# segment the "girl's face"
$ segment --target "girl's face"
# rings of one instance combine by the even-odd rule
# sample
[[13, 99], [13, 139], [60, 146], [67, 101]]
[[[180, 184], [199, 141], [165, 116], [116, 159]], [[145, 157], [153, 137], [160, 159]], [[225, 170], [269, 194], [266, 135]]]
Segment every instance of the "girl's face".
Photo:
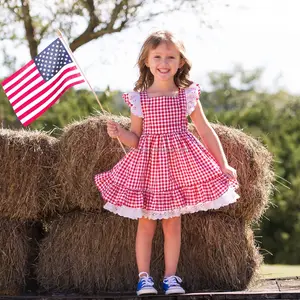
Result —
[[179, 68], [184, 65], [184, 61], [180, 57], [180, 53], [173, 43], [167, 43], [161, 43], [154, 49], [149, 50], [148, 56], [146, 60], [146, 65], [150, 70], [153, 75], [155, 80], [164, 81], [173, 81], [174, 76]]

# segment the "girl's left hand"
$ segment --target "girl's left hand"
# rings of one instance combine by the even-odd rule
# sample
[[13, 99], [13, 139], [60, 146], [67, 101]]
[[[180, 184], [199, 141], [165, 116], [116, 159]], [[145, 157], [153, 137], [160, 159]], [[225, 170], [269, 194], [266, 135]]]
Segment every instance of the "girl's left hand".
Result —
[[237, 179], [237, 173], [235, 169], [228, 165], [224, 165], [226, 166], [221, 167], [222, 172], [228, 176], [229, 177], [235, 179]]

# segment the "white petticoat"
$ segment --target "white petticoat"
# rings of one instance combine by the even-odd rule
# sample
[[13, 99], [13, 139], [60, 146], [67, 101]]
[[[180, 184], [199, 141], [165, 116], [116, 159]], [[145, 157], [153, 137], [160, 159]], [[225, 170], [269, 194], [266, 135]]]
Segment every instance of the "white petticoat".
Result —
[[150, 219], [166, 219], [179, 216], [183, 214], [194, 213], [200, 211], [206, 211], [212, 209], [219, 209], [219, 208], [235, 202], [240, 197], [231, 186], [223, 195], [216, 200], [198, 204], [194, 206], [188, 206], [177, 209], [170, 211], [152, 211], [146, 210], [139, 208], [132, 208], [124, 206], [116, 206], [108, 202], [104, 205], [104, 209], [108, 210], [112, 212], [121, 216], [126, 217], [133, 219], [138, 219], [144, 217]]

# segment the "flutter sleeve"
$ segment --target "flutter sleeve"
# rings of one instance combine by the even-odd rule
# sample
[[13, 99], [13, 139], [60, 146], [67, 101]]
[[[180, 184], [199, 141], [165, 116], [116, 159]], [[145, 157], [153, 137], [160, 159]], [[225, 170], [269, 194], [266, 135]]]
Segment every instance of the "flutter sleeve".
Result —
[[187, 107], [186, 116], [190, 115], [192, 113], [196, 106], [197, 102], [200, 98], [201, 93], [201, 89], [199, 85], [200, 84], [194, 83], [187, 88], [185, 90], [187, 102]]
[[140, 93], [136, 92], [130, 92], [128, 93], [124, 93], [122, 96], [122, 97], [127, 105], [129, 106], [132, 113], [137, 116], [143, 118], [142, 107], [141, 109]]

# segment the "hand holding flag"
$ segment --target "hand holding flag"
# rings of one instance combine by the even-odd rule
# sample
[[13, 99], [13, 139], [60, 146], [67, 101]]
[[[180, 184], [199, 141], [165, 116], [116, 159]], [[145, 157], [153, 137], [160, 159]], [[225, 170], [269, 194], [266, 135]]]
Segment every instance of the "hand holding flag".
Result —
[[[60, 98], [63, 93], [73, 86], [85, 82], [88, 84], [103, 112], [105, 112], [96, 94], [80, 69], [76, 62], [71, 50], [65, 44], [62, 33], [58, 30], [59, 37], [54, 41], [36, 57], [19, 70], [6, 79], [1, 83], [6, 94], [18, 118], [24, 126], [27, 126], [41, 115], [54, 104]], [[125, 154], [127, 153], [118, 137], [118, 140]]]

